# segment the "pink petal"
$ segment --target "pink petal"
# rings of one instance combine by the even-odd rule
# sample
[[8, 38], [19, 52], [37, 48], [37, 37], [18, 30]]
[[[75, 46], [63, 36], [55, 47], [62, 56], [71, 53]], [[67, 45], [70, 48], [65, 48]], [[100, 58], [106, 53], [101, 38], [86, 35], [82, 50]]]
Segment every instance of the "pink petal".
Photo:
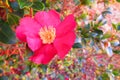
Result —
[[44, 45], [44, 46], [40, 48], [41, 49], [37, 51], [33, 54], [34, 55], [30, 57], [29, 60], [30, 60], [35, 63], [38, 64], [48, 64], [53, 58], [56, 54], [56, 49], [52, 46], [54, 45]]
[[29, 36], [27, 36], [27, 41], [29, 48], [33, 51], [37, 50], [42, 46], [42, 42], [39, 36], [36, 36], [32, 34], [29, 34]]
[[41, 25], [37, 23], [37, 21], [30, 17], [25, 17], [21, 19], [20, 22], [20, 26], [24, 28], [25, 32], [29, 32], [29, 34], [28, 35], [32, 33], [33, 34], [38, 34], [39, 31], [41, 27]]
[[75, 27], [76, 27], [76, 23], [73, 15], [70, 15], [66, 17], [56, 28], [57, 33], [56, 31], [57, 36], [63, 36], [67, 34], [68, 32], [73, 31], [74, 31]]
[[26, 36], [24, 32], [26, 32], [23, 30], [25, 29], [20, 26], [18, 26], [16, 30], [16, 35], [18, 39], [24, 42], [26, 42]]
[[48, 11], [50, 12], [43, 11], [37, 12], [35, 15], [35, 19], [43, 26], [54, 26], [58, 25], [61, 21], [60, 22], [60, 17], [58, 13], [56, 11], [52, 10]]
[[26, 42], [26, 36], [30, 34], [38, 35], [39, 30], [41, 26], [41, 25], [36, 22], [33, 18], [29, 17], [25, 17], [20, 20], [20, 25], [17, 27], [16, 32], [16, 36], [22, 41]]
[[72, 47], [74, 43], [76, 36], [74, 32], [72, 31], [68, 33], [64, 36], [60, 38], [56, 38], [54, 42], [54, 45], [58, 53], [59, 57], [63, 59], [64, 58], [67, 53], [68, 55], [68, 53]]

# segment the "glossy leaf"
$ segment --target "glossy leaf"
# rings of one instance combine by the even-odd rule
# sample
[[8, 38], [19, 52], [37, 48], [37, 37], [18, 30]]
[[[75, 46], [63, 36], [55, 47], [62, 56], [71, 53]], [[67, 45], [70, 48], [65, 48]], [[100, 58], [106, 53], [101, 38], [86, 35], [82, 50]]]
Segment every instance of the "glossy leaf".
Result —
[[14, 11], [19, 10], [19, 3], [18, 5], [17, 1], [13, 1], [15, 2], [10, 2], [10, 5], [11, 7]]
[[74, 0], [74, 1], [76, 5], [80, 4], [80, 0]]
[[102, 39], [106, 39], [111, 37], [111, 34], [109, 33], [107, 33], [103, 35]]
[[105, 18], [106, 14], [113, 14], [111, 12], [107, 10], [107, 11], [102, 12], [102, 14]]
[[116, 76], [120, 76], [120, 70], [113, 70], [112, 73]]
[[116, 24], [112, 23], [113, 28], [117, 30], [120, 30], [120, 23]]
[[111, 47], [107, 47], [106, 50], [107, 53], [110, 58], [113, 54], [113, 51]]
[[23, 73], [21, 74], [25, 74], [25, 73], [30, 71], [30, 66], [29, 65], [25, 67], [24, 70], [20, 71]]
[[102, 80], [109, 80], [109, 78], [108, 74], [104, 73], [102, 75]]
[[117, 28], [116, 25], [117, 24], [112, 23], [112, 26], [115, 30]]
[[24, 9], [23, 8], [32, 6], [32, 2], [31, 2], [28, 0], [17, 0], [20, 7], [20, 9]]
[[64, 80], [64, 76], [60, 74], [58, 74], [58, 78], [61, 80]]
[[114, 40], [111, 42], [113, 46], [119, 46], [120, 43], [119, 40]]
[[19, 24], [19, 21], [20, 17], [14, 14], [10, 13], [7, 14], [7, 18], [9, 25], [13, 26], [11, 25], [15, 25]]
[[117, 30], [120, 30], [120, 24], [117, 25]]
[[84, 28], [89, 31], [91, 26], [90, 25], [89, 23], [88, 25], [88, 21], [85, 21], [85, 27]]
[[98, 36], [98, 34], [94, 32], [93, 33], [92, 31], [91, 36], [94, 37]]
[[81, 42], [81, 38], [77, 37], [75, 41], [75, 43], [80, 43]]
[[0, 65], [3, 65], [4, 63], [4, 61], [2, 60], [0, 60]]
[[115, 0], [118, 2], [120, 2], [120, 0]]
[[80, 16], [81, 19], [86, 19], [87, 15], [88, 14], [82, 13]]
[[39, 67], [41, 67], [43, 72], [46, 73], [47, 69], [48, 66], [46, 65], [42, 65]]
[[112, 51], [116, 54], [120, 54], [120, 50], [114, 50]]
[[107, 71], [108, 77], [109, 75], [110, 80], [115, 80], [115, 77], [111, 70]]
[[106, 18], [105, 20], [104, 18], [101, 23], [101, 25], [105, 25], [107, 22]]
[[87, 42], [85, 38], [81, 38], [81, 43], [85, 45], [86, 45]]
[[95, 45], [95, 43], [93, 39], [92, 41], [91, 39], [90, 44], [91, 47]]
[[0, 69], [0, 74], [3, 73], [3, 70]]
[[82, 48], [82, 45], [79, 43], [75, 43], [73, 46], [73, 48]]
[[1, 20], [0, 21], [0, 41], [4, 43], [12, 44], [16, 43], [16, 38], [14, 33], [9, 26], [9, 24], [8, 23]]
[[6, 76], [0, 76], [0, 80], [8, 80], [8, 77]]
[[90, 5], [92, 1], [93, 0], [80, 0], [81, 4], [86, 5]]
[[97, 18], [97, 21], [100, 22], [104, 19], [104, 16], [103, 15], [99, 15]]
[[98, 35], [102, 35], [103, 33], [103, 31], [98, 29], [97, 29], [93, 32], [100, 34]]
[[45, 5], [41, 2], [39, 1], [37, 1], [33, 3], [32, 8], [36, 11], [40, 10], [44, 10], [45, 9]]

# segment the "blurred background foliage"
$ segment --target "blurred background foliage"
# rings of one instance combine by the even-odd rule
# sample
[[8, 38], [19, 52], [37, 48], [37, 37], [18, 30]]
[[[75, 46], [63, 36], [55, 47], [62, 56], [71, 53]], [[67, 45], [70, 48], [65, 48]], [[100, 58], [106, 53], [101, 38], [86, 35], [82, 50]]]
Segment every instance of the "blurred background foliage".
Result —
[[[120, 13], [119, 15], [120, 9], [120, 0], [0, 0], [0, 80], [120, 80], [120, 18]], [[17, 26], [19, 23], [20, 18], [24, 17], [25, 16], [34, 16], [34, 14], [38, 11], [44, 10], [48, 10], [50, 9], [54, 9], [58, 11], [63, 18], [69, 14], [74, 14], [77, 23], [76, 34], [76, 41], [71, 50], [64, 60], [60, 60], [58, 57], [53, 59], [48, 65], [37, 65], [33, 63], [29, 62], [28, 58], [33, 54], [31, 50], [28, 47], [26, 43], [21, 42], [16, 38], [15, 34], [15, 30]]]

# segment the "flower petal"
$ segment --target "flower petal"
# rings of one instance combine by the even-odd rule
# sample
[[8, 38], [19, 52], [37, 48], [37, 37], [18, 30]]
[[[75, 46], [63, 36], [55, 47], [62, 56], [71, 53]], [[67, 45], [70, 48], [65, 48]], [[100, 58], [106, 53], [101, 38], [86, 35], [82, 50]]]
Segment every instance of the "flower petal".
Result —
[[69, 52], [73, 45], [75, 40], [76, 36], [74, 32], [74, 31], [67, 33], [65, 36], [58, 38], [55, 39], [54, 44], [55, 47], [58, 53], [59, 57], [63, 59], [68, 52]]
[[29, 48], [33, 51], [35, 51], [39, 49], [42, 45], [42, 42], [39, 36], [34, 36], [36, 35], [29, 34], [29, 36], [27, 36], [27, 40]]
[[18, 26], [16, 30], [16, 34], [17, 38], [24, 42], [26, 42], [26, 36], [24, 32], [25, 32], [24, 28], [23, 28], [20, 26]]
[[30, 34], [38, 35], [39, 30], [41, 26], [41, 25], [38, 24], [33, 18], [29, 17], [25, 17], [20, 20], [20, 25], [17, 27], [16, 32], [16, 36], [22, 41], [26, 42], [26, 36]]
[[37, 50], [33, 55], [33, 56], [29, 57], [31, 58], [28, 59], [35, 63], [38, 64], [48, 64], [56, 54], [56, 50], [53, 45], [44, 45], [44, 46], [39, 49], [41, 50]]
[[41, 27], [41, 25], [36, 22], [33, 18], [29, 17], [25, 17], [20, 20], [20, 25], [23, 29], [24, 27], [25, 32], [33, 33], [34, 34], [38, 34], [39, 30]]
[[60, 22], [60, 17], [58, 13], [56, 11], [52, 10], [48, 11], [50, 12], [43, 11], [37, 12], [35, 15], [35, 19], [43, 26], [54, 26], [58, 25], [61, 21]]
[[76, 23], [73, 15], [70, 15], [66, 17], [56, 28], [56, 32], [57, 36], [62, 36], [66, 34], [71, 31], [75, 31], [74, 30], [76, 26]]

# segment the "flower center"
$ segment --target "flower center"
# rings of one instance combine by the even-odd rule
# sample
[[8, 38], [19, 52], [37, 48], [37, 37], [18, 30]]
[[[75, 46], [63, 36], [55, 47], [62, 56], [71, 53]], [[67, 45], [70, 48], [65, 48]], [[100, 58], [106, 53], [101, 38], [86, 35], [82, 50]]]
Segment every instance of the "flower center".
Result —
[[56, 32], [55, 28], [52, 27], [54, 26], [50, 26], [46, 27], [47, 26], [43, 27], [42, 27], [39, 32], [39, 35], [42, 40], [44, 44], [49, 44], [53, 42], [56, 36]]

